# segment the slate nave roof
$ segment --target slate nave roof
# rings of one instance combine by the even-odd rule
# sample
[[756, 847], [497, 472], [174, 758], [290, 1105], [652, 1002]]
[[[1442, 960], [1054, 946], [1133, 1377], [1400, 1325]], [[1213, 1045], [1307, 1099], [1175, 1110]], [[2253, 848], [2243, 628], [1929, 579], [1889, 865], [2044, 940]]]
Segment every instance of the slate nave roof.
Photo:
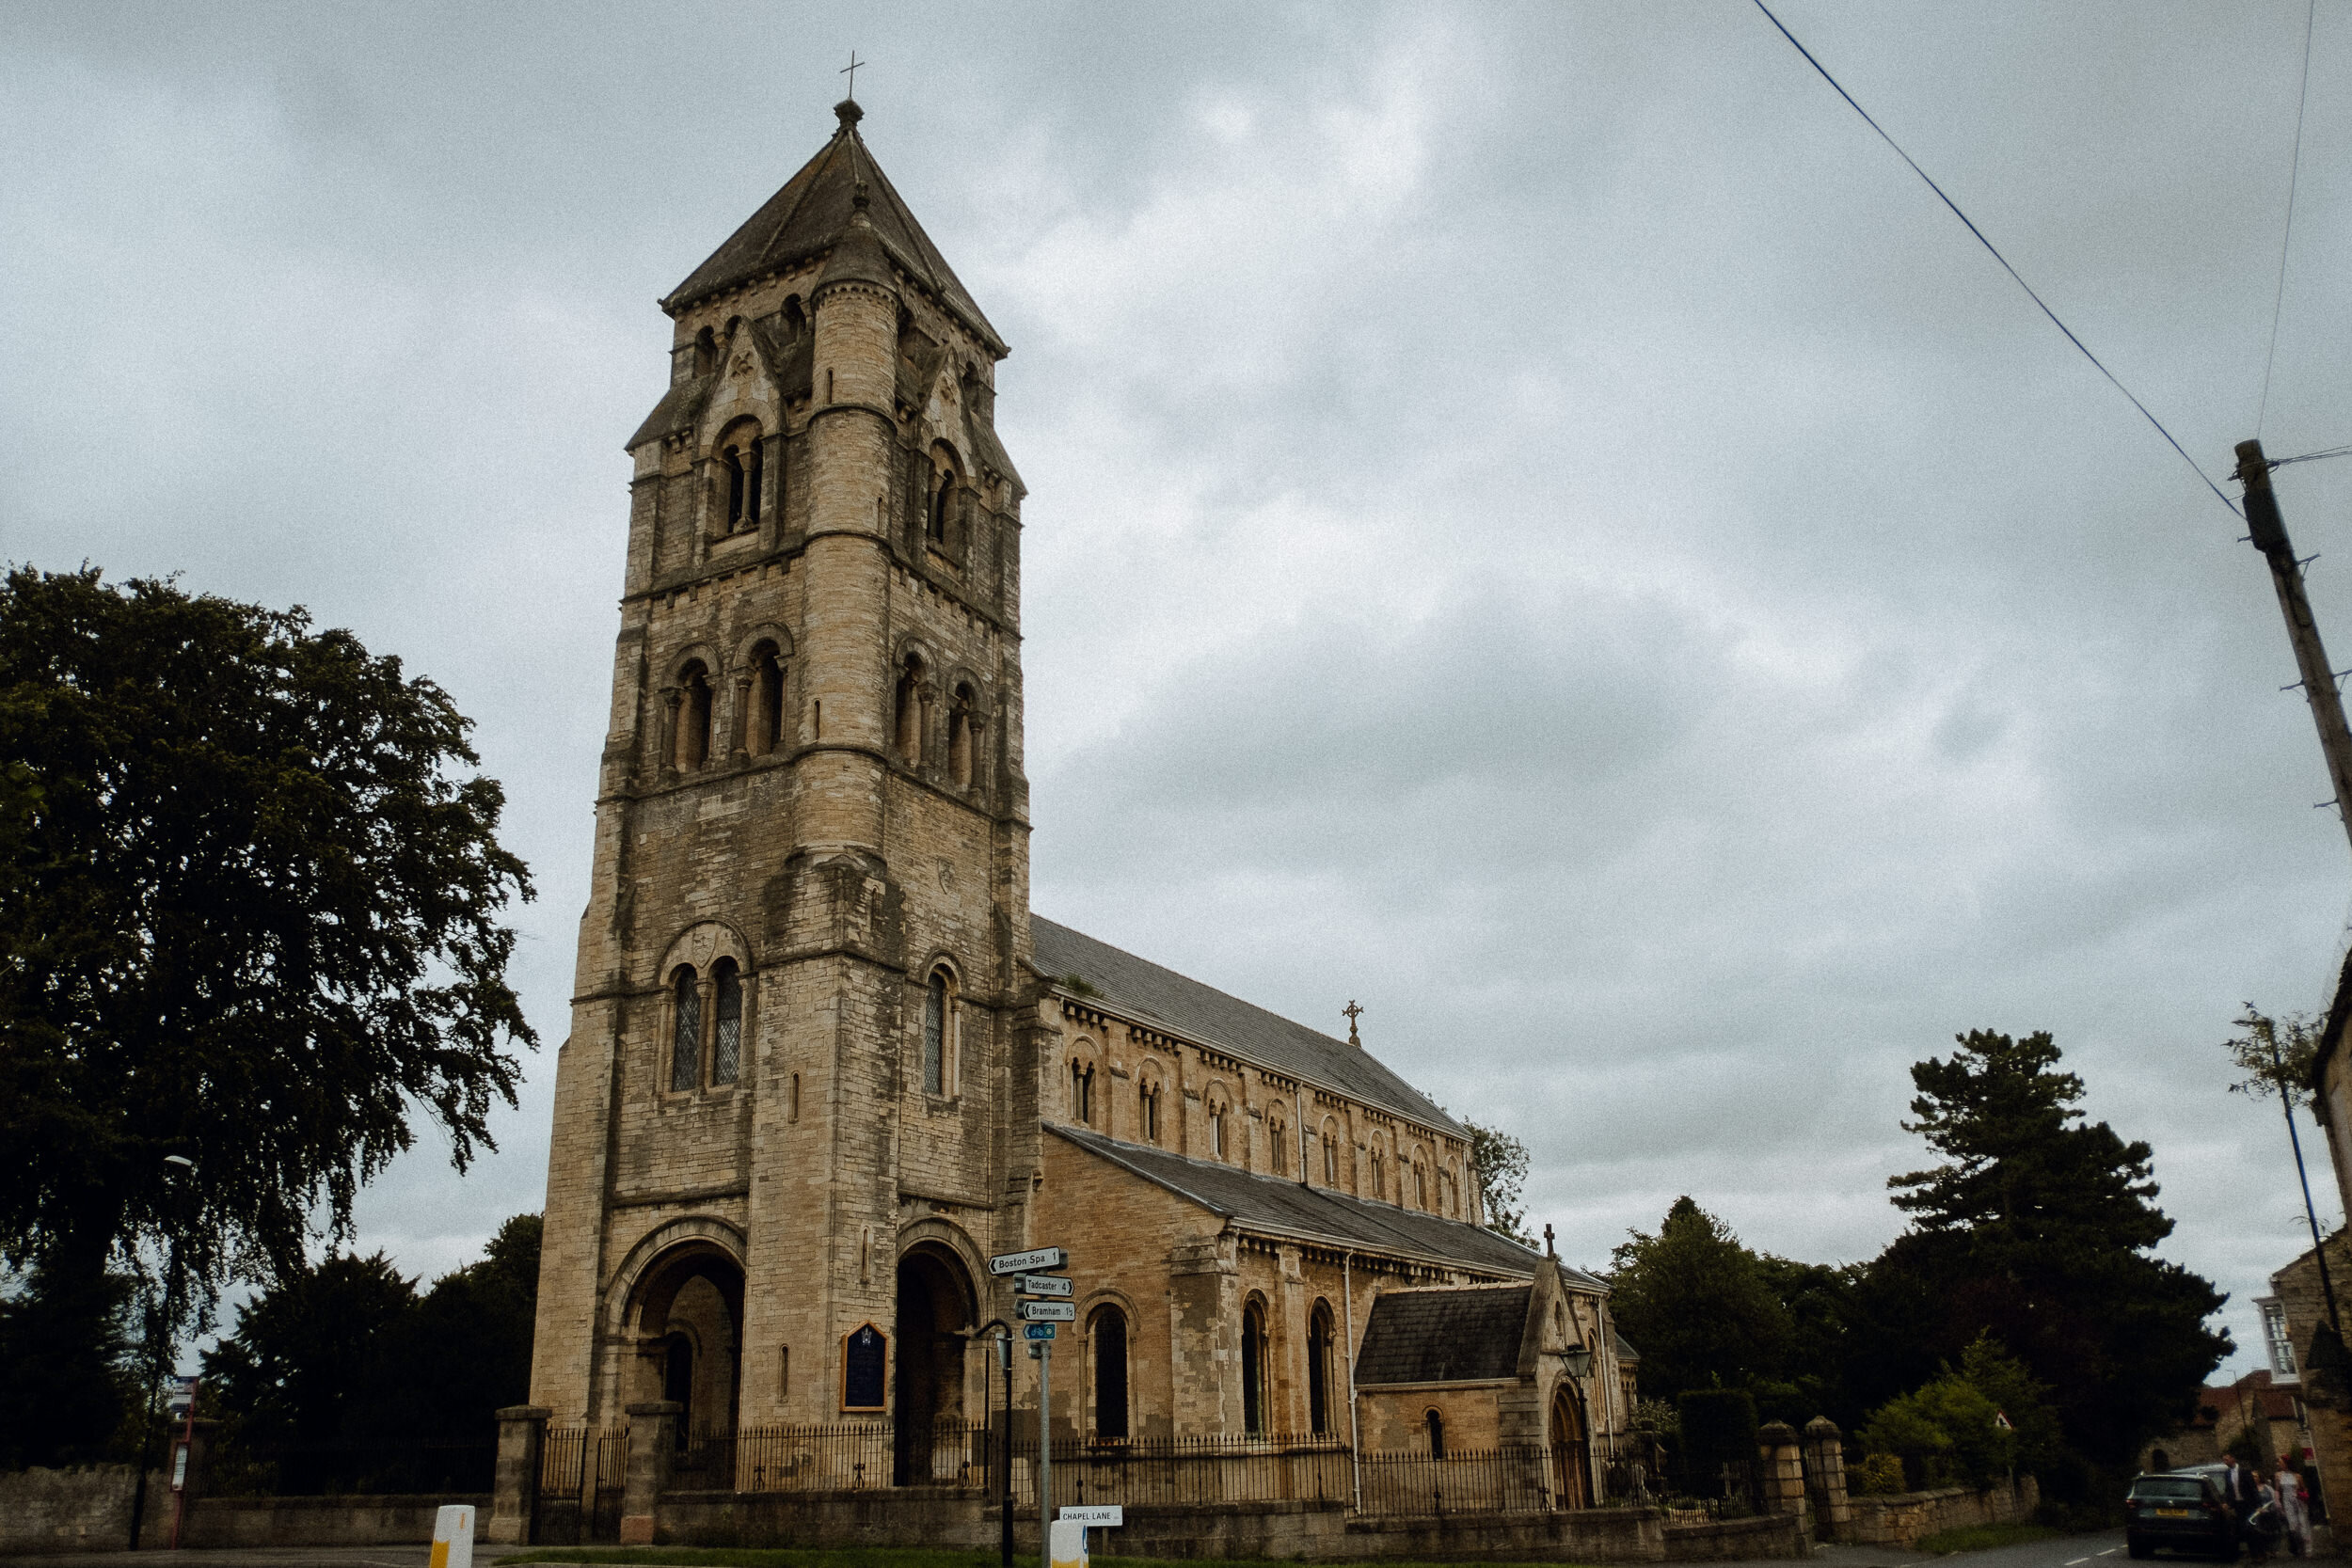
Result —
[[[1528, 1276], [1548, 1259], [1481, 1227], [1303, 1183], [1294, 1179], [1265, 1175], [1148, 1146], [1122, 1142], [1090, 1130], [1048, 1123], [1046, 1132], [1243, 1227], [1385, 1255], [1438, 1260], [1486, 1272]], [[1604, 1291], [1603, 1282], [1564, 1264], [1563, 1272], [1570, 1284]]]
[[1370, 1053], [1033, 913], [1031, 926], [1037, 968], [1051, 979], [1077, 976], [1116, 1010], [1166, 1023], [1169, 1032], [1349, 1097], [1465, 1139], [1466, 1128]]

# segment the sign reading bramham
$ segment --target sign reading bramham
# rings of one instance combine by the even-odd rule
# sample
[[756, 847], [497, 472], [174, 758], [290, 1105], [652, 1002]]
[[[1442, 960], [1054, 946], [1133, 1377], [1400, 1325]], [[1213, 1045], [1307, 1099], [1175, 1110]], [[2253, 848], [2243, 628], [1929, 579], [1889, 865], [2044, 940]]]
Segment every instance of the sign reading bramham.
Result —
[[1067, 1302], [1039, 1301], [1024, 1301], [1019, 1304], [1019, 1315], [1024, 1322], [1074, 1323], [1075, 1312], [1074, 1304]]
[[886, 1337], [868, 1323], [844, 1338], [842, 1409], [873, 1411], [885, 1408]]
[[1058, 1270], [1068, 1267], [1068, 1255], [1065, 1249], [1056, 1246], [994, 1256], [990, 1259], [988, 1267], [992, 1275], [1001, 1276], [1037, 1271]]

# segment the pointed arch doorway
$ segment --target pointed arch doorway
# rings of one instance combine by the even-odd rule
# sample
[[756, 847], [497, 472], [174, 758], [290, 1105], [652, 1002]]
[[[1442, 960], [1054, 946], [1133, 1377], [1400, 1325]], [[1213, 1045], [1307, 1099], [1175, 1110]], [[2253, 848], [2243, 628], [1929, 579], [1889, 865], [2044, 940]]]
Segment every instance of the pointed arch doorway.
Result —
[[1556, 1507], [1572, 1510], [1591, 1507], [1589, 1449], [1581, 1401], [1572, 1387], [1564, 1383], [1555, 1392], [1548, 1426]]
[[906, 1485], [956, 1483], [962, 1454], [961, 1444], [940, 1442], [941, 1424], [960, 1422], [964, 1417], [964, 1353], [975, 1320], [975, 1296], [968, 1272], [952, 1251], [935, 1243], [919, 1243], [901, 1256], [897, 1275], [896, 1343], [894, 1353], [894, 1484]]

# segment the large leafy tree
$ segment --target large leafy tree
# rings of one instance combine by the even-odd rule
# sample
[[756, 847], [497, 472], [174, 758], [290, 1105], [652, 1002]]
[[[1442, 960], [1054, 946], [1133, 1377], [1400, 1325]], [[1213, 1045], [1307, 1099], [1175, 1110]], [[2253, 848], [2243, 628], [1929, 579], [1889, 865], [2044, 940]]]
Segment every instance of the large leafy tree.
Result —
[[1531, 1247], [1537, 1243], [1526, 1231], [1521, 1192], [1531, 1168], [1529, 1152], [1522, 1141], [1502, 1131], [1467, 1120], [1463, 1123], [1469, 1133], [1470, 1156], [1480, 1191], [1481, 1209], [1486, 1227]]
[[534, 1041], [504, 974], [515, 939], [500, 911], [532, 891], [524, 865], [497, 843], [501, 786], [477, 774], [466, 721], [442, 689], [340, 630], [312, 631], [306, 615], [187, 594], [167, 580], [106, 584], [95, 569], [53, 575], [20, 566], [0, 581], [0, 1254], [32, 1263], [60, 1291], [103, 1279], [110, 1265], [150, 1272], [174, 1243], [193, 1280], [298, 1270], [315, 1224], [344, 1237], [357, 1188], [410, 1143], [413, 1112], [431, 1117], [461, 1170], [488, 1140], [492, 1101], [513, 1103], [519, 1065], [502, 1046]]
[[1872, 1292], [1887, 1307], [1880, 1327], [1902, 1337], [1915, 1358], [1958, 1363], [1979, 1336], [1990, 1331], [2050, 1393], [2070, 1449], [2092, 1468], [2121, 1468], [2147, 1438], [2190, 1412], [2197, 1387], [2232, 1347], [2205, 1323], [2225, 1299], [2204, 1279], [2151, 1255], [2173, 1226], [2157, 1206], [2150, 1147], [2084, 1119], [2081, 1079], [2059, 1069], [2060, 1053], [2046, 1032], [2017, 1037], [1980, 1030], [1960, 1037], [1956, 1053], [1914, 1066], [1913, 1130], [1942, 1158], [1936, 1165], [1890, 1179], [1896, 1205], [1913, 1217], [1913, 1228], [1872, 1265]]
[[1635, 1231], [1613, 1252], [1611, 1309], [1614, 1323], [1641, 1355], [1641, 1389], [1649, 1397], [1671, 1398], [1684, 1391], [1712, 1387], [1749, 1388], [1782, 1376], [1794, 1333], [1794, 1322], [1756, 1254], [1743, 1246], [1728, 1226], [1686, 1196], [1674, 1202], [1655, 1235]]

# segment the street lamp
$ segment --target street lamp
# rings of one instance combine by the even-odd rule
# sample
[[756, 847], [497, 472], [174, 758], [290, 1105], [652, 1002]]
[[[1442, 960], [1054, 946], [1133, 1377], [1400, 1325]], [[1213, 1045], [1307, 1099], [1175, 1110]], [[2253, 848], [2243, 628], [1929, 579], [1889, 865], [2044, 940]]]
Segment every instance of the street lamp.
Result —
[[[181, 1181], [171, 1181], [172, 1197], [167, 1200], [169, 1232], [164, 1299], [160, 1319], [151, 1317], [148, 1335], [149, 1389], [134, 1494], [128, 1546], [133, 1551], [138, 1550], [146, 1498], [148, 1472], [153, 1461], [153, 1436], [166, 1358], [170, 1354], [178, 1308], [181, 1268], [182, 1216]], [[167, 1180], [193, 1175], [197, 1166], [191, 1159], [176, 1153], [162, 1157]]]

